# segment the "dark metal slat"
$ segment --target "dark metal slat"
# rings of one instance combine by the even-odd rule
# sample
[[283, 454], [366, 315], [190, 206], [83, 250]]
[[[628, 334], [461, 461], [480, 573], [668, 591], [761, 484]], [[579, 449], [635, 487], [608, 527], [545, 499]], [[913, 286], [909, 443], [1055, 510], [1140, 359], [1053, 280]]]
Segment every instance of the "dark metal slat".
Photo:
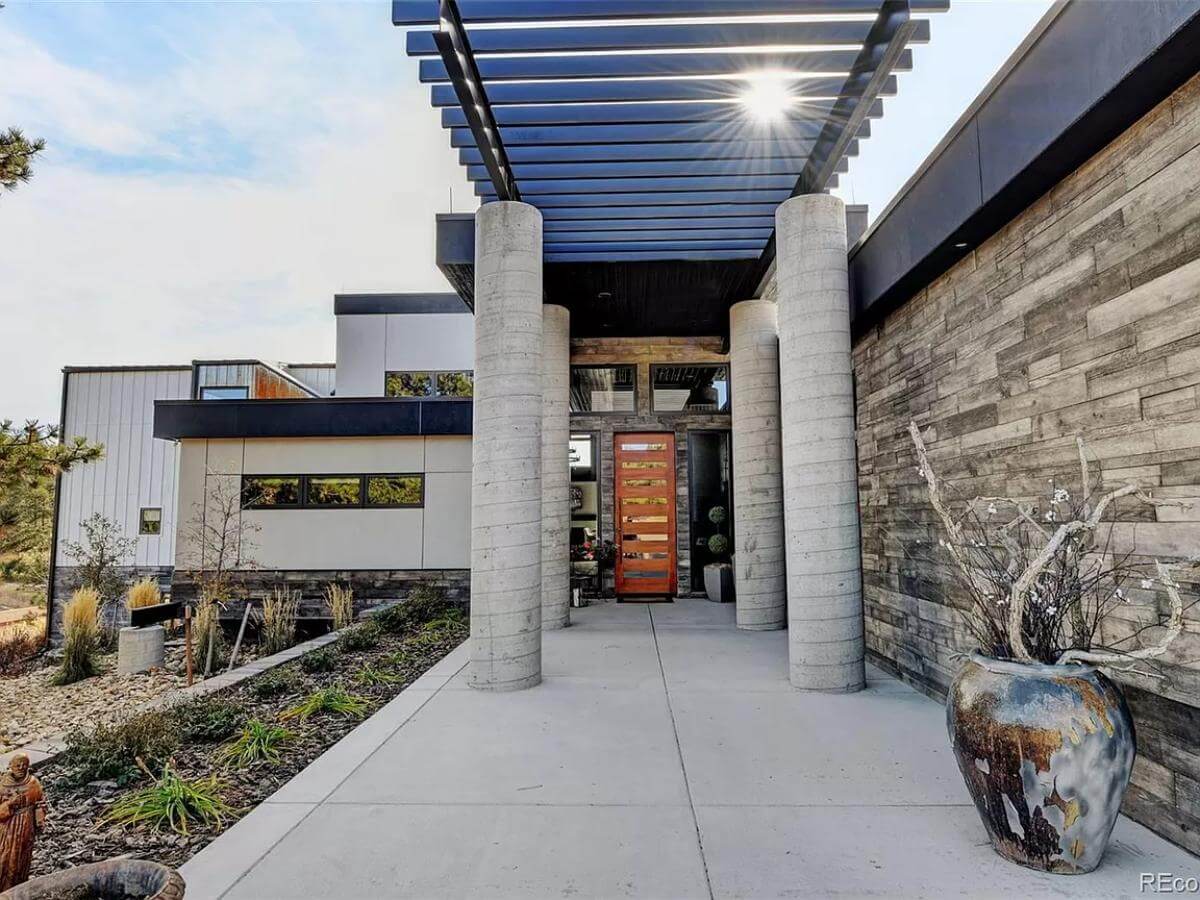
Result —
[[544, 234], [577, 234], [615, 231], [627, 234], [633, 234], [643, 230], [651, 232], [660, 231], [664, 232], [740, 230], [748, 231], [769, 230], [774, 227], [774, 218], [770, 216], [719, 216], [721, 217], [656, 218], [619, 221], [603, 220], [578, 220], [544, 219]]
[[557, 229], [546, 229], [543, 236], [546, 244], [567, 244], [605, 242], [627, 242], [698, 241], [718, 242], [727, 241], [754, 241], [760, 249], [771, 235], [771, 228], [725, 228], [721, 229], [632, 230], [596, 231], [561, 231]]
[[[750, 115], [744, 104], [735, 99], [711, 102], [675, 103], [593, 104], [533, 106], [510, 106], [494, 109], [493, 114], [499, 126], [531, 126], [573, 124], [617, 124], [734, 121], [747, 119]], [[834, 113], [834, 100], [795, 102], [782, 117], [781, 121], [825, 121]], [[441, 114], [441, 125], [447, 128], [467, 126], [467, 115], [461, 108], [444, 108]], [[877, 118], [883, 115], [883, 101], [876, 101], [868, 111], [868, 117]]]
[[[754, 72], [824, 74], [849, 72], [859, 54], [852, 50], [829, 50], [817, 52], [743, 53], [735, 52], [705, 53], [604, 55], [488, 57], [476, 60], [481, 77], [485, 80], [580, 79], [643, 77], [657, 78], [714, 75], [743, 75]], [[420, 80], [425, 83], [448, 82], [450, 78], [442, 59], [420, 59]], [[912, 67], [910, 50], [901, 59], [893, 71], [903, 71]]]
[[[797, 14], [877, 14], [881, 0], [656, 0], [652, 3], [642, 0], [460, 0], [462, 16], [469, 23], [482, 23], [582, 19], [616, 19]], [[392, 18], [395, 26], [436, 25], [438, 21], [436, 4], [431, 0], [392, 0]], [[916, 0], [912, 8], [935, 13], [949, 8], [949, 0]]]
[[[471, 31], [471, 43], [476, 54], [497, 53], [556, 53], [704, 49], [729, 47], [859, 45], [866, 39], [871, 23], [858, 21], [810, 21], [750, 23], [623, 25], [592, 27], [567, 27], [476, 29]], [[436, 56], [438, 51], [430, 31], [409, 31], [407, 38], [407, 51], [410, 56]]]
[[[506, 147], [529, 145], [568, 145], [597, 144], [697, 142], [743, 140], [770, 140], [788, 149], [791, 155], [801, 152], [807, 154], [822, 129], [821, 123], [810, 122], [773, 123], [768, 126], [761, 123], [687, 123], [580, 126], [512, 126], [500, 128], [501, 140]], [[451, 129], [451, 146], [456, 148], [475, 146], [474, 136], [468, 128]], [[861, 126], [858, 137], [869, 137], [870, 120]]]
[[[505, 105], [522, 104], [717, 100], [737, 97], [747, 86], [744, 80], [722, 79], [676, 79], [676, 80], [520, 82], [493, 82], [487, 86], [488, 99], [494, 110]], [[829, 77], [799, 77], [789, 80], [789, 87], [798, 98], [835, 99], [844, 89], [853, 87], [841, 76]], [[451, 85], [434, 84], [431, 91], [432, 103], [435, 107], [456, 107], [459, 101]], [[880, 96], [894, 95], [897, 90], [897, 79], [893, 76], [886, 81]]]
[[[808, 144], [796, 147], [772, 140], [736, 139], [720, 141], [661, 143], [652, 144], [638, 143], [587, 145], [528, 145], [505, 148], [511, 164], [532, 163], [567, 163], [637, 161], [739, 160], [807, 157]], [[477, 147], [460, 148], [460, 162], [465, 165], [481, 165], [482, 159]]]
[[[521, 193], [527, 197], [562, 194], [655, 192], [790, 190], [796, 184], [793, 174], [753, 176], [721, 176], [628, 178], [562, 179], [547, 180], [525, 179], [521, 181]], [[479, 196], [495, 195], [494, 187], [488, 182], [477, 182], [474, 193]]]

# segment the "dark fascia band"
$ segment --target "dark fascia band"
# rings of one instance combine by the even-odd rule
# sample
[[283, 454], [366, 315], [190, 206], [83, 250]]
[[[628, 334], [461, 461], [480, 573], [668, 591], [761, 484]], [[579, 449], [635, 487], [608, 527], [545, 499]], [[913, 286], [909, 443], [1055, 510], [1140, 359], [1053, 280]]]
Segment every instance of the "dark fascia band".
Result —
[[473, 404], [471, 400], [430, 399], [418, 400], [382, 398], [277, 399], [273, 400], [215, 400], [155, 401], [154, 437], [166, 440], [237, 438], [289, 438], [448, 435], [470, 435], [472, 431]]
[[402, 314], [467, 314], [471, 311], [457, 293], [441, 293], [356, 294], [335, 294], [334, 305], [334, 315]]

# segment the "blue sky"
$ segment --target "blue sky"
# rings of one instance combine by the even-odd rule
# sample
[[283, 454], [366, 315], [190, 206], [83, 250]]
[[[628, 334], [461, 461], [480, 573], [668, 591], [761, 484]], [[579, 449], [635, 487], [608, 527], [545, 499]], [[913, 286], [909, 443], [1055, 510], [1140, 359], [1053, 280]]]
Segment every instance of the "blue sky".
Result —
[[[333, 361], [332, 294], [341, 291], [445, 290], [447, 285], [433, 265], [433, 214], [448, 210], [452, 190], [457, 212], [473, 208], [467, 183], [404, 49], [403, 33], [390, 25], [388, 2], [89, 2], [78, 0], [10, 0], [0, 14], [0, 128], [15, 124], [48, 141], [32, 182], [0, 198], [0, 316], [6, 352], [0, 357], [0, 418], [56, 418], [62, 365], [188, 363], [192, 358], [249, 356], [290, 361]], [[901, 76], [899, 97], [890, 100], [839, 193], [879, 212], [1049, 6], [1049, 0], [952, 0], [952, 11], [933, 19], [931, 44], [915, 48], [915, 71]]]

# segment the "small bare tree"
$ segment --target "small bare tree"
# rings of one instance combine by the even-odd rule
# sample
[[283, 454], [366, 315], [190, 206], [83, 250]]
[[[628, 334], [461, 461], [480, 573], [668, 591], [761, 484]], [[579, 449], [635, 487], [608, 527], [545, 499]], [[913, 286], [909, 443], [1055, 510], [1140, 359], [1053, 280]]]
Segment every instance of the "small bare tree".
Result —
[[[1052, 493], [1045, 510], [1013, 498], [980, 496], [968, 501], [958, 517], [951, 510], [932, 465], [918, 426], [913, 422], [908, 426], [918, 459], [918, 472], [927, 485], [930, 503], [941, 522], [946, 536], [940, 542], [960, 575], [971, 601], [965, 620], [984, 653], [1029, 662], [1117, 665], [1161, 656], [1182, 631], [1184, 606], [1175, 574], [1181, 566], [1154, 560], [1152, 568], [1132, 560], [1132, 554], [1118, 555], [1110, 549], [1111, 528], [1103, 529], [1103, 542], [1096, 540], [1102, 525], [1116, 521], [1118, 501], [1128, 497], [1154, 507], [1190, 505], [1182, 501], [1156, 499], [1135, 483], [1104, 487], [1102, 479], [1093, 479], [1083, 439], [1077, 436], [1081, 491], [1073, 501], [1069, 490], [1051, 483]], [[1130, 650], [1099, 646], [1099, 626], [1111, 608], [1127, 601], [1125, 585], [1135, 579], [1145, 591], [1159, 584], [1169, 599], [1170, 609], [1160, 638], [1152, 644]]]
[[244, 499], [234, 478], [207, 472], [205, 480], [205, 496], [194, 505], [192, 515], [180, 531], [179, 536], [185, 550], [180, 559], [183, 568], [193, 573], [198, 589], [197, 616], [198, 643], [197, 651], [204, 660], [204, 675], [209, 675], [221, 643], [219, 609], [240, 591], [232, 574], [237, 571], [257, 568], [252, 553], [254, 546], [253, 536], [261, 527], [243, 520], [242, 511]]

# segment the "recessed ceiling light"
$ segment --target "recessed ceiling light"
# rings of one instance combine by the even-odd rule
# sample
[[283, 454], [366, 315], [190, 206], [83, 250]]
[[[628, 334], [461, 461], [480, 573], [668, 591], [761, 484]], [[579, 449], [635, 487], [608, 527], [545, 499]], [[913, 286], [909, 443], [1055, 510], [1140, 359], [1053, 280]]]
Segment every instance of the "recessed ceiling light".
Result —
[[970, 245], [966, 242], [958, 242], [954, 244], [955, 249], [965, 249]]
[[600, 302], [608, 303], [612, 298], [612, 294], [609, 292], [603, 291], [598, 293], [597, 298]]

